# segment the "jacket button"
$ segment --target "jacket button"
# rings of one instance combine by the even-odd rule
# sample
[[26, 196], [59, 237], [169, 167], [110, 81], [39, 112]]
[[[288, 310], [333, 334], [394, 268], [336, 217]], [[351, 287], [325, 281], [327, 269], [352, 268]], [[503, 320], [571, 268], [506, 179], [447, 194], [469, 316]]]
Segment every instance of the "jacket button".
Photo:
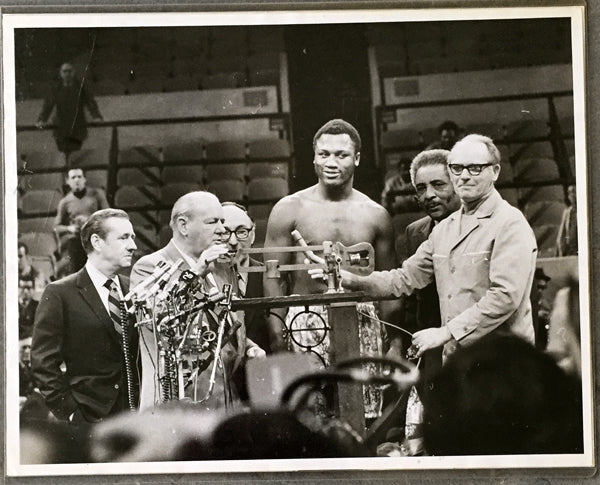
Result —
[[115, 389], [119, 389], [119, 384], [115, 384], [114, 387]]
[[451, 299], [452, 297], [452, 296], [450, 293], [448, 296], [449, 301]]
[[453, 265], [450, 269], [451, 274], [452, 273], [455, 273], [455, 268]]

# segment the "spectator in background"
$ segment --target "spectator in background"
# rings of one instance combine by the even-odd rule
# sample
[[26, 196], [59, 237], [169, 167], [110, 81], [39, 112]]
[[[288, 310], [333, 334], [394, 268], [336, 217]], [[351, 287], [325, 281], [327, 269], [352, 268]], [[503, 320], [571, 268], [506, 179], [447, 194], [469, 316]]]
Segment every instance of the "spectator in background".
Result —
[[410, 166], [410, 160], [403, 158], [398, 161], [396, 168], [389, 171], [386, 175], [383, 190], [381, 196], [381, 204], [392, 216], [400, 213], [418, 211], [419, 208], [414, 196], [414, 189], [411, 183]]
[[55, 223], [55, 230], [60, 239], [60, 260], [57, 271], [58, 276], [63, 276], [77, 271], [84, 266], [87, 258], [80, 239], [80, 232], [82, 225], [86, 222], [90, 215], [98, 210], [108, 208], [108, 203], [103, 190], [86, 186], [86, 180], [84, 172], [81, 168], [72, 168], [67, 171], [66, 183], [71, 191], [59, 201]]
[[567, 201], [568, 205], [564, 210], [557, 237], [557, 256], [569, 256], [578, 254], [577, 216], [577, 208], [576, 185], [570, 185], [567, 190]]
[[451, 150], [459, 138], [460, 130], [458, 126], [455, 122], [449, 120], [444, 122], [438, 128], [440, 139], [429, 144], [426, 148], [426, 150], [437, 149]]
[[54, 136], [59, 152], [63, 153], [67, 163], [69, 154], [80, 149], [87, 135], [87, 123], [83, 107], [87, 107], [94, 120], [101, 121], [102, 117], [95, 99], [86, 87], [85, 83], [77, 78], [73, 65], [68, 62], [61, 64], [59, 72], [60, 78], [52, 87], [49, 94], [45, 99], [37, 123], [38, 128], [42, 129], [47, 125], [52, 111], [56, 107], [56, 112], [53, 123], [54, 129]]
[[34, 291], [42, 291], [48, 282], [48, 278], [33, 265], [31, 259], [28, 246], [22, 242], [18, 242], [18, 263], [19, 281], [27, 281], [31, 282], [31, 289]]
[[543, 350], [545, 349], [547, 344], [550, 321], [551, 305], [545, 297], [545, 292], [551, 279], [544, 271], [542, 267], [536, 269], [534, 276], [535, 286], [537, 293], [537, 321], [535, 326], [536, 348]]
[[25, 279], [26, 280], [19, 280], [19, 339], [23, 339], [29, 337], [32, 335], [36, 309], [38, 305], [38, 301], [33, 298], [33, 282]]

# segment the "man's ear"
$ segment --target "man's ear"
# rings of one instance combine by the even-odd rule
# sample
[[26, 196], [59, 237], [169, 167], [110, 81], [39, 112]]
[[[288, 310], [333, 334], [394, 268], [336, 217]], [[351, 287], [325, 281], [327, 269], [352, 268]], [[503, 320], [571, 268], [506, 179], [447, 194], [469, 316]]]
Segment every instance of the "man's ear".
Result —
[[360, 162], [360, 152], [358, 152], [357, 154], [356, 152], [354, 164], [357, 168], [359, 166]]
[[187, 223], [187, 218], [181, 215], [177, 217], [175, 221], [175, 225], [178, 231], [184, 236], [186, 236], [188, 232]]
[[93, 233], [90, 238], [90, 243], [94, 250], [99, 250], [100, 246], [100, 241], [101, 243], [102, 239], [98, 234], [94, 233]]

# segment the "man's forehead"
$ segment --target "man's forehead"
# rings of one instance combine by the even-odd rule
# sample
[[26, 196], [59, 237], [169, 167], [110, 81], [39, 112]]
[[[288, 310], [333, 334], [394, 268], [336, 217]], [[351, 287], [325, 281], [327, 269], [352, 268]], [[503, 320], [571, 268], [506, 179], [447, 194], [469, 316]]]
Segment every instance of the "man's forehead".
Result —
[[349, 135], [345, 133], [337, 134], [324, 133], [316, 140], [316, 144], [317, 148], [330, 146], [331, 145], [342, 146], [345, 148], [351, 148], [353, 151], [355, 147], [354, 143]]
[[237, 207], [233, 206], [224, 206], [223, 209], [224, 217], [225, 221], [225, 225], [234, 228], [243, 225], [250, 227], [252, 223], [250, 218], [244, 211]]
[[482, 164], [487, 162], [489, 155], [487, 148], [484, 144], [476, 141], [469, 141], [454, 146], [449, 155], [448, 158], [449, 163], [466, 162], [470, 164]]
[[82, 170], [80, 169], [70, 169], [68, 172], [68, 177], [71, 178], [84, 175]]
[[450, 181], [449, 177], [448, 170], [446, 165], [438, 164], [431, 165], [424, 165], [418, 168], [415, 174], [415, 184], [430, 182], [434, 180], [443, 180]]
[[133, 233], [133, 228], [130, 220], [124, 217], [110, 217], [105, 220], [104, 223], [107, 233], [113, 232], [122, 233]]

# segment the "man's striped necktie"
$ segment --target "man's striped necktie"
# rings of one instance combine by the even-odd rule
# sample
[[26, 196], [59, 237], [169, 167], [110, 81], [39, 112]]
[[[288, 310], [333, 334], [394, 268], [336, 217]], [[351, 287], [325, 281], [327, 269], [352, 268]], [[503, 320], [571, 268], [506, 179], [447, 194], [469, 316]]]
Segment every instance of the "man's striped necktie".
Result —
[[108, 304], [109, 314], [114, 325], [115, 330], [120, 334], [122, 334], [121, 316], [120, 305], [120, 298], [118, 290], [114, 280], [108, 279], [104, 285], [109, 291]]

